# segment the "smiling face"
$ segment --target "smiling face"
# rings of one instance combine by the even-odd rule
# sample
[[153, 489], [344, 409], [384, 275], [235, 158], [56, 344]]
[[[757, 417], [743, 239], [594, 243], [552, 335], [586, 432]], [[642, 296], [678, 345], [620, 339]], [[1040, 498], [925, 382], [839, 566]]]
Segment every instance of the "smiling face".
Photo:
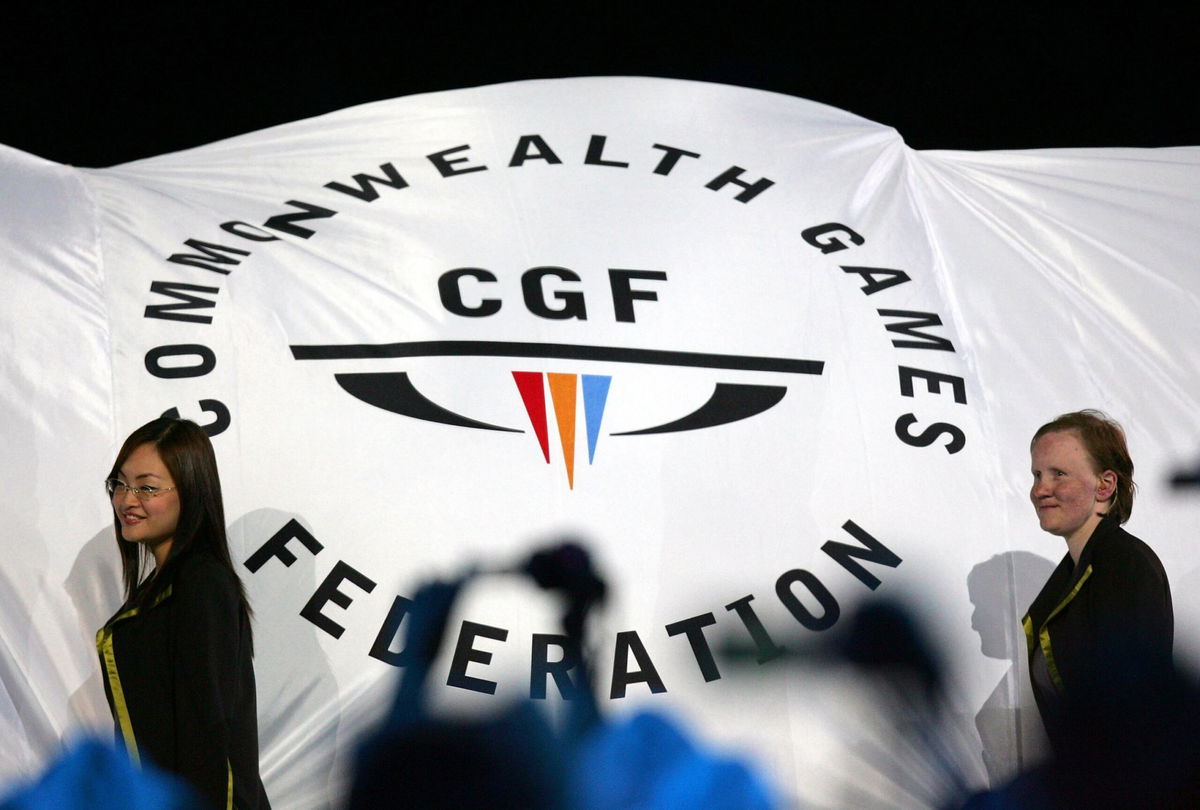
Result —
[[[157, 566], [161, 566], [169, 553], [180, 515], [180, 502], [177, 490], [161, 491], [157, 496], [143, 501], [127, 490], [119, 489], [113, 494], [112, 503], [121, 527], [121, 535], [126, 541], [144, 544], [153, 554]], [[153, 443], [138, 446], [128, 457], [119, 470], [118, 478], [129, 486], [165, 489], [176, 485]]]
[[1051, 432], [1039, 437], [1031, 449], [1033, 482], [1030, 495], [1042, 529], [1065, 539], [1075, 559], [1108, 508], [1116, 486], [1116, 475], [1110, 470], [1096, 472], [1094, 462], [1074, 432]]

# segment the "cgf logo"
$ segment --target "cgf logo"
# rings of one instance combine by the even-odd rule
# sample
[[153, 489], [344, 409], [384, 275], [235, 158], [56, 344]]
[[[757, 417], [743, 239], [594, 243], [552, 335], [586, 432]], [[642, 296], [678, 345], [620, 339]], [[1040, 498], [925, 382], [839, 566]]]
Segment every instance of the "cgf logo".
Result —
[[[292, 345], [295, 360], [402, 359], [436, 357], [493, 357], [652, 365], [791, 374], [822, 375], [824, 364], [819, 360], [704, 353], [661, 349], [556, 343], [441, 340], [383, 344]], [[613, 377], [609, 375], [512, 370], [512, 378], [545, 462], [550, 463], [547, 388], [570, 488], [574, 485], [575, 445], [580, 399], [587, 446], [588, 463], [593, 464]], [[524, 434], [521, 428], [492, 424], [450, 410], [426, 397], [403, 372], [339, 373], [334, 378], [345, 391], [373, 406], [412, 418], [464, 428]], [[711, 395], [701, 407], [664, 423], [618, 432], [611, 436], [649, 435], [710, 428], [759, 415], [783, 400], [787, 386], [715, 381]], [[549, 301], [545, 282], [550, 279], [569, 284], [580, 283], [580, 275], [564, 267], [544, 266], [527, 269], [520, 278], [525, 308], [535, 316], [553, 320], [588, 320], [585, 293], [573, 288], [554, 290]], [[503, 300], [482, 291], [499, 280], [493, 272], [482, 268], [456, 268], [439, 277], [438, 288], [443, 307], [454, 315], [470, 318], [488, 317], [502, 310]], [[634, 301], [658, 301], [658, 291], [634, 287], [634, 281], [667, 282], [666, 272], [613, 268], [608, 271], [614, 316], [618, 322], [635, 322]]]

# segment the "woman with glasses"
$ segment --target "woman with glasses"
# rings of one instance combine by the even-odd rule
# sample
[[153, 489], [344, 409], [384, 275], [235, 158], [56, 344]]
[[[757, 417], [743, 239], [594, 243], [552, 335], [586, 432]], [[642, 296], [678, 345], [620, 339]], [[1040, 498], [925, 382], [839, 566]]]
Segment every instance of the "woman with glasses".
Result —
[[105, 483], [111, 499], [125, 586], [125, 602], [96, 635], [106, 693], [120, 739], [134, 761], [147, 760], [184, 778], [214, 807], [248, 810], [270, 808], [259, 774], [255, 683], [252, 662], [251, 612], [228, 550], [219, 478], [213, 448], [205, 433], [191, 421], [161, 418], [140, 427], [124, 442]]

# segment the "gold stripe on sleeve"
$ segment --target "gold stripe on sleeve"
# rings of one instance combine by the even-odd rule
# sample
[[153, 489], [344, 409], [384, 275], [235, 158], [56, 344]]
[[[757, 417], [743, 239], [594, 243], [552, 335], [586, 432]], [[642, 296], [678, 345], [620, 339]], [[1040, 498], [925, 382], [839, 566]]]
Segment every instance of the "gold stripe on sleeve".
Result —
[[[113, 648], [112, 625], [107, 625], [97, 633], [97, 648], [104, 662], [105, 671], [113, 701], [116, 717], [128, 755], [135, 765], [140, 766], [140, 759], [137, 744], [120, 679]], [[136, 612], [132, 611], [117, 617], [118, 620]]]
[[1048, 625], [1050, 621], [1072, 601], [1092, 574], [1093, 570], [1090, 564], [1073, 588], [1059, 604], [1047, 617], [1043, 623], [1039, 635], [1040, 645], [1046, 660], [1049, 673], [1054, 684], [1061, 693], [1065, 689], [1062, 679], [1054, 659]]
[[[120, 678], [113, 645], [113, 628], [116, 623], [137, 615], [140, 609], [134, 608], [117, 616], [97, 632], [96, 641], [97, 650], [104, 662], [104, 674], [107, 678], [117, 720], [127, 752], [132, 762], [140, 768], [140, 757], [131, 719]], [[156, 597], [149, 607], [154, 607], [171, 595], [172, 587], [168, 586]]]

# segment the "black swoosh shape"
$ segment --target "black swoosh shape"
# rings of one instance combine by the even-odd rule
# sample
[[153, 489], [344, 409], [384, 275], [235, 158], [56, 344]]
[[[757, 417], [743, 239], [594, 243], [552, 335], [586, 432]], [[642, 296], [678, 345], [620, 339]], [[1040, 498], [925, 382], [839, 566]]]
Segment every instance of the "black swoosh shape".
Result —
[[611, 434], [615, 436], [644, 435], [692, 430], [712, 427], [733, 422], [760, 414], [780, 402], [787, 391], [787, 387], [721, 383], [717, 383], [709, 400], [694, 412], [674, 421], [650, 428]]
[[388, 411], [422, 420], [456, 426], [519, 433], [525, 431], [485, 423], [455, 413], [431, 401], [415, 388], [405, 371], [384, 373], [344, 373], [335, 375], [335, 379], [343, 389], [362, 401]]
[[309, 345], [292, 345], [291, 349], [295, 360], [367, 359], [445, 356], [484, 356], [609, 361], [633, 363], [821, 375], [823, 371], [824, 361], [813, 360], [720, 354], [569, 344], [448, 340], [382, 344]]

